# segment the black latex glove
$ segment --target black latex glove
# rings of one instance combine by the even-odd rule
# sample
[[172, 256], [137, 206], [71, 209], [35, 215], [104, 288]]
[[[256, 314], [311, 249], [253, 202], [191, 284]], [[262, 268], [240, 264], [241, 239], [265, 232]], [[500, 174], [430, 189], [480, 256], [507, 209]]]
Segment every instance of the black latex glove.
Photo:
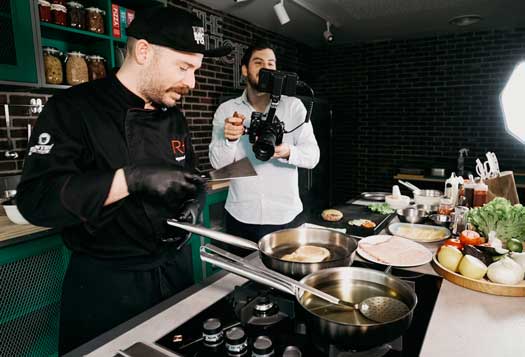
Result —
[[160, 198], [167, 202], [174, 202], [184, 198], [194, 196], [197, 192], [201, 190], [205, 182], [200, 176], [187, 172], [165, 166], [155, 165], [131, 165], [123, 168], [129, 193], [138, 193], [155, 198]]
[[200, 206], [198, 200], [194, 199], [193, 199], [186, 201], [183, 205], [178, 218], [179, 221], [195, 224], [197, 223], [199, 216], [199, 212]]

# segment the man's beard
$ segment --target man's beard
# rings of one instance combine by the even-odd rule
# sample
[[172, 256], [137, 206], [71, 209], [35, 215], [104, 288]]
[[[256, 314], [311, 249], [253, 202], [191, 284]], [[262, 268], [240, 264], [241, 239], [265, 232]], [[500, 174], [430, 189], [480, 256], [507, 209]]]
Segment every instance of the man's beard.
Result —
[[176, 103], [168, 103], [164, 102], [164, 99], [167, 94], [171, 92], [174, 92], [182, 96], [186, 95], [190, 92], [190, 88], [186, 85], [179, 85], [171, 87], [165, 89], [152, 78], [142, 85], [142, 93], [144, 97], [148, 99], [148, 101], [159, 104], [171, 107], [171, 106], [175, 106]]

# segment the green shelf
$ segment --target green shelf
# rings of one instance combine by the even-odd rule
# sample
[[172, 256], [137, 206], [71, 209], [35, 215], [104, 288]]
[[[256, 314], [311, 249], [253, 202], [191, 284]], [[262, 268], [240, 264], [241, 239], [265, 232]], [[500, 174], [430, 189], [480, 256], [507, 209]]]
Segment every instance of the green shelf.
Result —
[[64, 40], [72, 40], [75, 42], [84, 40], [88, 37], [94, 38], [102, 40], [109, 40], [111, 37], [105, 34], [100, 34], [93, 32], [54, 24], [50, 23], [42, 22], [40, 23], [42, 30], [42, 37]]

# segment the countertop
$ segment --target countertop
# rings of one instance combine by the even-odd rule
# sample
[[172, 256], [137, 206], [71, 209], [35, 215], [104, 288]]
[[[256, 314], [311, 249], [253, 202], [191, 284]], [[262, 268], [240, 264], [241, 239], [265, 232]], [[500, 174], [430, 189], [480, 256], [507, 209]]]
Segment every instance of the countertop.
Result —
[[[504, 297], [491, 295], [465, 289], [443, 280], [422, 347], [420, 356], [431, 357], [437, 356], [458, 357], [470, 356], [483, 357], [515, 357], [525, 332], [525, 299], [518, 297]], [[162, 352], [167, 356], [178, 356], [153, 344], [156, 340], [194, 316], [204, 309], [232, 291], [235, 286], [244, 283], [245, 279], [229, 273], [222, 272], [213, 276], [201, 284], [194, 286], [84, 345], [67, 356], [112, 356], [120, 349], [124, 350], [136, 342], [143, 342]], [[427, 265], [406, 269], [408, 270], [437, 275], [431, 266]], [[438, 243], [426, 244], [431, 251], [437, 249]], [[259, 264], [257, 252], [248, 257]]]
[[12, 223], [6, 216], [0, 216], [0, 248], [34, 239], [51, 234], [56, 232], [56, 230], [44, 227], [40, 227], [29, 224], [20, 225]]

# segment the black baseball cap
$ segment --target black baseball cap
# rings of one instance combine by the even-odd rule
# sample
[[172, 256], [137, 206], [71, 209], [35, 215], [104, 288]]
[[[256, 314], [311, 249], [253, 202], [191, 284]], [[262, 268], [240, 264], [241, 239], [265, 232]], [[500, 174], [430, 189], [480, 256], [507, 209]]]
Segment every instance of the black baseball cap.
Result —
[[171, 48], [179, 51], [200, 53], [207, 57], [220, 57], [228, 55], [231, 51], [231, 47], [220, 47], [212, 49], [206, 49], [205, 46], [204, 28], [200, 19], [190, 12], [182, 9], [169, 6], [167, 7], [156, 7], [138, 10], [134, 19], [126, 30], [127, 35], [139, 39], [144, 39], [151, 43]]

